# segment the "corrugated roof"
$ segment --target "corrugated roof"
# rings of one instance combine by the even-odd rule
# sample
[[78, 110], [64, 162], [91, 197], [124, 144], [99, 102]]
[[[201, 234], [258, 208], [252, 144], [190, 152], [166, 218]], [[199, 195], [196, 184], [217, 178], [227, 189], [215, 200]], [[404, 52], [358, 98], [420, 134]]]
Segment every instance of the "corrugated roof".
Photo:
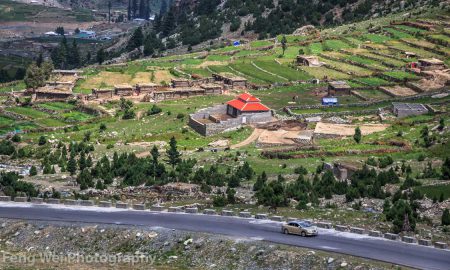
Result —
[[245, 93], [238, 96], [237, 99], [228, 102], [227, 104], [232, 107], [244, 112], [263, 111], [269, 111], [270, 109], [266, 106], [260, 103], [260, 100], [252, 95], [247, 93]]

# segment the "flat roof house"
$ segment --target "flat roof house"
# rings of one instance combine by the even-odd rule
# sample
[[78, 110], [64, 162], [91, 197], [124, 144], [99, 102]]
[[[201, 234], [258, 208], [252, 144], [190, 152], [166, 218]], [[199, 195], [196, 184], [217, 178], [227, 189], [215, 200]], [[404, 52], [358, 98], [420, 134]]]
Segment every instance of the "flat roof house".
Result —
[[267, 106], [263, 105], [259, 99], [248, 93], [240, 94], [236, 99], [227, 102], [227, 114], [233, 117], [237, 117], [243, 114], [250, 114], [257, 113], [268, 112], [271, 110]]
[[311, 67], [319, 67], [323, 65], [324, 63], [319, 61], [318, 57], [314, 56], [298, 55], [297, 58], [297, 65], [299, 65]]
[[397, 117], [402, 118], [400, 117], [405, 117], [413, 115], [420, 115], [428, 113], [428, 109], [422, 104], [406, 103], [392, 103], [393, 107], [393, 112]]
[[351, 93], [351, 87], [344, 81], [333, 81], [329, 83], [328, 90], [328, 94], [329, 96], [344, 95], [350, 95]]
[[421, 70], [427, 71], [434, 70], [441, 70], [445, 69], [445, 63], [442, 61], [438, 59], [433, 58], [431, 59], [419, 59], [418, 62], [419, 63], [418, 66]]

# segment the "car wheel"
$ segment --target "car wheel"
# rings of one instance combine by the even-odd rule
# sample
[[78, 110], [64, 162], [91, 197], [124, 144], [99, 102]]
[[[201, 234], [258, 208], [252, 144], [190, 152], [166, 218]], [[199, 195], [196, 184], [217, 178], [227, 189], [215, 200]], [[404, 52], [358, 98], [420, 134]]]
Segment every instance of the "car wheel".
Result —
[[302, 231], [301, 234], [302, 237], [306, 237], [306, 232], [304, 231]]
[[286, 229], [284, 229], [283, 232], [285, 234], [289, 234], [289, 231]]

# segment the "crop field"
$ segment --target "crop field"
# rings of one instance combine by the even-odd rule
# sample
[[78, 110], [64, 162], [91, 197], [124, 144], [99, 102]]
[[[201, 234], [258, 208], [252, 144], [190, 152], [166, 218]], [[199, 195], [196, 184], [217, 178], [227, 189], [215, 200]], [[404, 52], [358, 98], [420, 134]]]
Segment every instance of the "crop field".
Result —
[[[260, 90], [252, 92], [251, 93], [258, 96], [262, 102], [271, 108], [279, 110], [289, 104], [298, 105], [309, 105], [316, 104], [321, 101], [321, 97], [315, 94], [313, 89], [317, 85], [307, 84], [299, 84], [299, 85], [284, 87], [278, 87], [273, 89], [265, 90]], [[296, 95], [300, 98], [296, 102], [292, 103]]]
[[254, 63], [259, 67], [270, 72], [278, 75], [288, 79], [288, 80], [295, 81], [302, 80], [306, 80], [311, 78], [311, 76], [300, 70], [298, 71], [294, 69], [284, 65], [281, 65], [274, 61], [255, 61]]
[[355, 79], [356, 81], [361, 82], [369, 86], [375, 86], [373, 87], [387, 85], [392, 85], [393, 83], [378, 77], [365, 77], [363, 78], [359, 78]]
[[405, 66], [405, 62], [403, 61], [398, 60], [387, 57], [382, 56], [372, 53], [365, 53], [362, 55], [367, 56], [371, 58], [374, 58], [383, 62], [384, 63], [392, 65], [398, 68], [401, 67]]
[[335, 40], [327, 40], [325, 41], [323, 46], [324, 48], [324, 50], [330, 50], [337, 51], [341, 49], [344, 49], [352, 47], [347, 43], [341, 40], [337, 40], [337, 39]]
[[418, 76], [408, 72], [402, 71], [391, 71], [389, 72], [384, 72], [383, 74], [390, 77], [400, 80], [407, 79], [416, 79], [420, 78]]
[[45, 108], [50, 110], [59, 111], [70, 110], [74, 108], [75, 106], [71, 104], [62, 102], [47, 102], [49, 103], [44, 103], [37, 105], [40, 107]]
[[384, 32], [385, 31], [390, 35], [395, 38], [399, 39], [406, 38], [411, 38], [414, 36], [409, 33], [404, 31], [402, 31], [398, 30], [394, 28], [384, 28]]
[[250, 77], [252, 81], [257, 82], [272, 83], [276, 82], [280, 82], [287, 81], [281, 78], [260, 70], [254, 66], [250, 63], [237, 63], [231, 65], [232, 68]]
[[325, 58], [320, 58], [320, 60], [330, 66], [341, 70], [346, 73], [350, 73], [349, 72], [358, 76], [368, 76], [373, 74], [373, 71], [368, 69], [353, 65], [352, 65], [348, 63], [330, 60]]
[[5, 116], [0, 116], [0, 126], [2, 127], [7, 126], [14, 123], [14, 120]]
[[389, 99], [390, 97], [390, 96], [378, 90], [357, 90], [358, 93], [362, 96], [368, 99], [373, 100], [382, 100]]
[[357, 63], [379, 70], [384, 70], [388, 69], [388, 68], [379, 62], [368, 58], [366, 58], [361, 55], [349, 55], [345, 57], [345, 59]]
[[396, 40], [395, 41], [391, 41], [387, 43], [388, 46], [402, 51], [405, 52], [411, 52], [416, 53], [419, 57], [430, 58], [436, 57], [438, 56], [434, 53], [427, 51], [426, 50], [410, 46], [400, 41]]
[[258, 41], [254, 41], [250, 43], [250, 46], [253, 48], [263, 47], [273, 45], [274, 43], [270, 41], [266, 40], [256, 40]]
[[321, 66], [323, 67], [300, 67], [300, 68], [311, 76], [315, 78], [324, 79], [324, 78], [333, 79], [347, 79], [351, 78], [351, 75], [341, 72], [328, 68]]
[[442, 193], [445, 200], [446, 199], [450, 198], [450, 184], [446, 183], [448, 184], [441, 184], [430, 186], [426, 186], [416, 187], [415, 189], [420, 191], [427, 195], [428, 198], [434, 198], [439, 199]]
[[313, 54], [316, 55], [320, 54], [323, 50], [323, 47], [321, 43], [314, 43], [310, 44], [307, 48], [309, 54]]
[[423, 29], [418, 28], [405, 25], [397, 25], [393, 28], [395, 28], [406, 31], [412, 33], [424, 33], [428, 31]]
[[12, 112], [20, 114], [27, 117], [34, 118], [45, 118], [49, 116], [48, 114], [34, 109], [29, 107], [10, 107], [12, 108], [8, 108], [7, 111], [12, 111]]
[[430, 35], [430, 37], [436, 40], [443, 42], [447, 44], [450, 43], [450, 37], [446, 35], [442, 34], [437, 34], [439, 35]]
[[361, 36], [361, 39], [364, 41], [370, 41], [376, 43], [384, 43], [391, 40], [392, 38], [389, 37], [384, 35], [374, 34], [365, 34]]

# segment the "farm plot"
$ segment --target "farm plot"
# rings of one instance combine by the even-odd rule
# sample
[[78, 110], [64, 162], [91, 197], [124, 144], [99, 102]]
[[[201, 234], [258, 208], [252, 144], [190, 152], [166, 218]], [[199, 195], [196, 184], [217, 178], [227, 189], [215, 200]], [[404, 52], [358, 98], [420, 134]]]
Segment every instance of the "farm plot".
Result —
[[235, 63], [237, 64], [232, 64], [231, 67], [240, 72], [248, 76], [249, 76], [250, 80], [256, 83], [270, 83], [279, 82], [283, 82], [287, 81], [283, 79], [260, 70], [254, 66], [250, 63]]
[[254, 63], [259, 67], [270, 72], [286, 78], [291, 81], [306, 80], [312, 78], [308, 74], [300, 70], [296, 70], [287, 66], [278, 64], [274, 61], [255, 61]]
[[326, 78], [331, 79], [347, 79], [351, 78], [351, 75], [341, 72], [328, 68], [321, 66], [323, 67], [300, 67], [300, 68], [311, 76], [315, 78], [322, 79]]
[[372, 100], [385, 100], [390, 98], [390, 96], [386, 94], [381, 91], [373, 89], [374, 90], [358, 90], [354, 92], [356, 92], [367, 99]]
[[[321, 134], [341, 136], [353, 136], [355, 132], [356, 125], [337, 124], [318, 122], [313, 133], [317, 134]], [[383, 124], [365, 124], [359, 126], [361, 130], [362, 135], [368, 135], [377, 132], [383, 131], [389, 127], [389, 125]]]
[[343, 53], [339, 52], [332, 51], [330, 52], [324, 52], [320, 54], [321, 56], [325, 57], [329, 57], [335, 59], [342, 59], [346, 57], [347, 55]]
[[227, 55], [219, 55], [215, 54], [211, 54], [207, 56], [206, 60], [209, 61], [229, 61], [231, 58], [231, 56]]
[[384, 28], [384, 32], [385, 31], [390, 35], [395, 38], [399, 39], [404, 38], [411, 38], [414, 36], [410, 34], [410, 33], [396, 29], [392, 28]]
[[373, 74], [373, 71], [372, 71], [368, 69], [342, 62], [335, 61], [324, 58], [319, 58], [320, 60], [321, 61], [334, 68], [337, 69], [341, 70], [342, 72], [354, 74], [357, 76], [368, 76]]
[[360, 46], [363, 42], [362, 40], [352, 37], [344, 37], [346, 38], [342, 38], [348, 43], [354, 46]]
[[10, 107], [12, 108], [8, 108], [5, 110], [20, 114], [27, 117], [35, 119], [36, 118], [44, 118], [49, 117], [49, 114], [36, 110], [30, 107]]
[[343, 49], [351, 48], [351, 46], [347, 43], [341, 40], [335, 39], [330, 39], [332, 40], [327, 40], [325, 41], [323, 46], [324, 48], [324, 50], [330, 50], [337, 51]]
[[376, 43], [384, 43], [392, 39], [392, 38], [389, 37], [384, 35], [374, 34], [365, 34], [361, 36], [361, 37], [363, 41], [370, 41]]
[[41, 118], [43, 119], [38, 119], [34, 121], [37, 124], [41, 126], [50, 127], [62, 127], [67, 125], [67, 124], [63, 122], [56, 119], [50, 118]]
[[317, 55], [321, 53], [322, 53], [323, 49], [323, 47], [321, 43], [313, 43], [308, 46], [308, 50], [309, 54], [313, 54]]
[[385, 72], [383, 73], [384, 75], [394, 79], [396, 80], [413, 79], [411, 80], [418, 79], [420, 78], [416, 75], [408, 72], [403, 71], [388, 71], [390, 72]]
[[76, 111], [72, 111], [72, 112], [62, 114], [63, 117], [65, 121], [70, 122], [83, 122], [93, 118], [93, 116], [88, 114]]
[[412, 52], [416, 54], [420, 57], [429, 58], [434, 58], [439, 57], [437, 54], [427, 51], [426, 50], [410, 46], [401, 41], [395, 40], [397, 41], [391, 41], [387, 43], [388, 46], [395, 49], [400, 50], [404, 52]]
[[415, 91], [407, 87], [397, 86], [393, 86], [391, 87], [380, 87], [380, 90], [384, 92], [390, 96], [397, 97], [412, 96], [417, 94]]
[[376, 59], [381, 61], [384, 63], [389, 64], [396, 67], [401, 67], [405, 66], [405, 62], [391, 58], [382, 56], [372, 53], [365, 53], [364, 56], [368, 56], [368, 57]]
[[449, 44], [450, 42], [450, 37], [446, 35], [442, 34], [438, 34], [436, 35], [430, 35], [431, 38], [440, 42], [441, 43], [445, 44]]
[[256, 40], [258, 41], [254, 41], [250, 43], [250, 47], [253, 48], [264, 47], [268, 46], [273, 45], [273, 42], [266, 40]]
[[345, 57], [345, 59], [353, 62], [361, 64], [374, 69], [380, 70], [384, 70], [388, 69], [388, 68], [379, 62], [368, 58], [363, 57], [363, 55], [349, 55]]
[[393, 83], [378, 77], [362, 77], [364, 78], [359, 78], [355, 79], [355, 81], [360, 82], [366, 85], [374, 87], [385, 85], [392, 85]]
[[427, 31], [423, 29], [417, 28], [411, 26], [403, 25], [397, 25], [393, 27], [397, 29], [398, 29], [412, 33], [423, 33], [427, 32]]
[[8, 117], [4, 116], [0, 116], [0, 126], [2, 127], [10, 125], [14, 123], [15, 121], [12, 119]]
[[58, 111], [70, 110], [74, 108], [76, 106], [71, 104], [62, 102], [47, 102], [49, 103], [44, 103], [37, 105], [40, 107], [51, 110]]
[[[320, 104], [321, 100], [321, 95], [313, 90], [318, 85], [306, 84], [299, 84], [299, 85], [284, 87], [279, 87], [267, 90], [263, 90], [251, 91], [251, 93], [256, 95], [260, 98], [262, 102], [268, 106], [273, 109], [280, 109], [288, 105], [309, 105]], [[298, 100], [294, 101], [294, 96], [298, 96], [300, 98]]]

